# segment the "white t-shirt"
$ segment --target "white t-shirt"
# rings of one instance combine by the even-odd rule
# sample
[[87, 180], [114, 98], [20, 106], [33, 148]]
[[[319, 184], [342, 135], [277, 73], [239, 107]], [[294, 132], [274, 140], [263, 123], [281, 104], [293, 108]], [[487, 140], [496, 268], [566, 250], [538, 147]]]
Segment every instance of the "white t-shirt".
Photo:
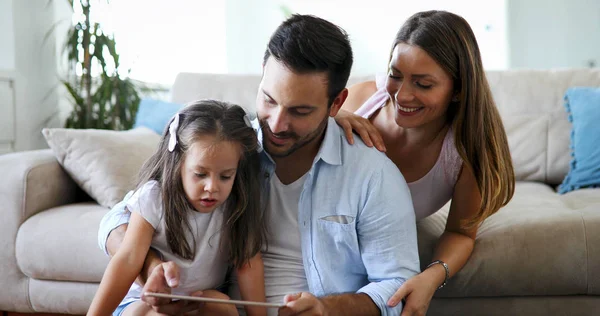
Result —
[[[210, 213], [202, 213], [194, 211], [188, 211], [188, 219], [192, 232], [185, 232], [191, 247], [191, 236], [195, 236], [196, 243], [194, 260], [186, 260], [173, 254], [167, 242], [164, 217], [163, 213], [161, 192], [157, 181], [149, 181], [133, 194], [126, 202], [126, 209], [131, 212], [137, 212], [156, 229], [152, 240], [151, 247], [159, 252], [165, 261], [174, 261], [180, 269], [180, 282], [178, 288], [173, 290], [173, 294], [187, 295], [199, 290], [214, 289], [224, 284], [228, 266], [227, 255], [228, 249], [220, 249], [220, 242], [223, 217], [223, 211], [221, 206]], [[139, 299], [142, 288], [135, 283], [131, 287], [122, 304]]]
[[[276, 303], [282, 303], [285, 295], [309, 290], [303, 263], [300, 234], [298, 223], [298, 204], [307, 174], [290, 184], [285, 186], [274, 173], [270, 180], [269, 202], [267, 211], [268, 241], [268, 249], [262, 253], [264, 265], [265, 287], [267, 302]], [[276, 309], [269, 309], [269, 313], [276, 313]]]

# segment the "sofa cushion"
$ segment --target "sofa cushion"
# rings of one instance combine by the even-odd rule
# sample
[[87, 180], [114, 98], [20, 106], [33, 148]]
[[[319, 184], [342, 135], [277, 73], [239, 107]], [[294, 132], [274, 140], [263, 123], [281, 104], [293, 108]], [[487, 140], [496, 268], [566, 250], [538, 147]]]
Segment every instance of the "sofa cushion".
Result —
[[[588, 294], [595, 295], [600, 295], [600, 208], [597, 203], [595, 206], [590, 206], [583, 210], [582, 211], [582, 218], [585, 224], [586, 240], [586, 246], [588, 257], [587, 264], [588, 262], [588, 272], [587, 276], [588, 280]], [[600, 189], [595, 189], [596, 198], [600, 196]]]
[[43, 133], [49, 145], [55, 154], [58, 161], [81, 188], [101, 205], [110, 208], [120, 201], [128, 191], [134, 188], [138, 173], [142, 165], [154, 152], [161, 137], [148, 128], [138, 128], [127, 131], [117, 131], [86, 129], [85, 130], [54, 128], [50, 129], [46, 128]]
[[554, 185], [560, 184], [569, 170], [570, 155], [568, 149], [569, 145], [570, 125], [567, 114], [564, 110], [564, 95], [569, 88], [575, 86], [600, 86], [600, 69], [579, 69], [537, 70], [518, 69], [514, 70], [494, 71], [486, 71], [492, 93], [506, 129], [517, 180], [528, 181], [538, 181]]
[[16, 260], [21, 271], [26, 275], [35, 279], [62, 281], [99, 282], [108, 262], [108, 258], [96, 244], [98, 228], [101, 219], [108, 210], [92, 202], [65, 205], [38, 213], [27, 220], [19, 227], [16, 240]]
[[[598, 281], [591, 280], [589, 276], [594, 276], [592, 269], [598, 267], [597, 263], [588, 264], [588, 257], [598, 250], [589, 243], [598, 240], [600, 234], [590, 235], [585, 232], [600, 231], [600, 216], [586, 216], [586, 221], [581, 217], [592, 209], [600, 214], [600, 189], [592, 189], [577, 191], [577, 195], [559, 195], [550, 186], [532, 182], [517, 182], [515, 194], [510, 203], [485, 221], [479, 229], [473, 254], [463, 269], [449, 281], [448, 285], [435, 294], [440, 297], [556, 295], [566, 295], [585, 294], [594, 289], [598, 289]], [[418, 223], [419, 245], [422, 267], [430, 262], [435, 244], [444, 229], [448, 206], [442, 210]]]
[[241, 106], [247, 111], [251, 113], [256, 112], [256, 97], [261, 77], [260, 75], [248, 75], [216, 74], [180, 73], [179, 72], [171, 89], [171, 102], [182, 104], [201, 99], [212, 99], [224, 101]]
[[[98, 283], [73, 282], [51, 281], [46, 280], [28, 279], [28, 298], [31, 306], [37, 314], [13, 314], [23, 316], [27, 315], [32, 316], [59, 316], [56, 314], [64, 314], [61, 316], [72, 315], [85, 315], [91, 304], [98, 287]], [[38, 312], [44, 312], [43, 314]]]
[[600, 189], [596, 188], [589, 188], [585, 189], [581, 189], [564, 194], [560, 198], [567, 208], [572, 210], [576, 210], [580, 212], [584, 226], [584, 231], [586, 238], [585, 246], [588, 257], [587, 263], [588, 281], [588, 294], [596, 295], [600, 295]]
[[579, 87], [569, 89], [565, 95], [565, 105], [566, 109], [569, 114], [569, 119], [573, 125], [571, 133], [571, 142], [570, 146], [572, 157], [569, 172], [558, 189], [561, 194], [584, 187], [600, 187], [600, 88], [585, 88]]

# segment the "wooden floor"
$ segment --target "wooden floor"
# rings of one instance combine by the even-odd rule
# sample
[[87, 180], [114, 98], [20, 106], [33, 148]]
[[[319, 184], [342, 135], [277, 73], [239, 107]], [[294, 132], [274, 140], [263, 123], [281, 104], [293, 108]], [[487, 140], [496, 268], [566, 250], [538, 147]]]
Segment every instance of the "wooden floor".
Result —
[[[7, 312], [2, 312], [2, 316], [68, 316], [65, 314], [60, 314], [42, 313], [25, 313]], [[70, 316], [74, 316], [72, 315], [67, 315]]]

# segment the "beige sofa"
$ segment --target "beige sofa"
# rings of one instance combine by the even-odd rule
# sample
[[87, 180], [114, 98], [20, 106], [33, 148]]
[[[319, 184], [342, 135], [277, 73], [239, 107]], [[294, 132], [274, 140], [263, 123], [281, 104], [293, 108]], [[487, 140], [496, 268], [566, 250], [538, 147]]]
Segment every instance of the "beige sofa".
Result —
[[[562, 70], [558, 71], [514, 71], [488, 72], [488, 78], [506, 127], [518, 181], [514, 198], [509, 205], [487, 220], [479, 230], [473, 255], [463, 270], [438, 292], [429, 310], [429, 315], [587, 315], [600, 313], [600, 189], [583, 189], [563, 195], [556, 194], [554, 186], [560, 183], [568, 171], [570, 158], [569, 147], [570, 124], [563, 106], [563, 94], [569, 86], [600, 86], [600, 70]], [[84, 314], [91, 301], [108, 260], [96, 244], [98, 224], [107, 209], [90, 200], [60, 166], [50, 150], [39, 150], [0, 156], [0, 198], [2, 202], [0, 230], [0, 310], [24, 312], [49, 312]], [[179, 74], [172, 90], [172, 101], [181, 103], [202, 97], [220, 98], [253, 108], [259, 77], [191, 74]], [[429, 262], [434, 243], [443, 230], [447, 208], [418, 223], [422, 264]], [[366, 79], [352, 78], [352, 82]]]

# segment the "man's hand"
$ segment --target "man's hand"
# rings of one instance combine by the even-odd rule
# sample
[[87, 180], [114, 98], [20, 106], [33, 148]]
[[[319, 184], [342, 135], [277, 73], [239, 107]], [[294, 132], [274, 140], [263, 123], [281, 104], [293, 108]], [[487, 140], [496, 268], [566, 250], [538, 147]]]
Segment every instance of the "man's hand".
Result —
[[[201, 303], [181, 300], [174, 302], [169, 299], [165, 298], [150, 297], [145, 295], [147, 292], [162, 293], [170, 294], [172, 288], [176, 288], [179, 284], [179, 267], [173, 262], [165, 262], [158, 265], [153, 269], [146, 282], [142, 291], [142, 301], [150, 305], [155, 312], [170, 315], [176, 315], [185, 313], [196, 310], [200, 307]], [[193, 296], [202, 296], [202, 290], [191, 294]]]
[[279, 316], [289, 316], [296, 315], [309, 316], [313, 315], [316, 316], [320, 316], [327, 315], [325, 306], [322, 301], [313, 295], [307, 292], [300, 293], [294, 294], [289, 294], [284, 297], [284, 302], [285, 306], [279, 309]]

